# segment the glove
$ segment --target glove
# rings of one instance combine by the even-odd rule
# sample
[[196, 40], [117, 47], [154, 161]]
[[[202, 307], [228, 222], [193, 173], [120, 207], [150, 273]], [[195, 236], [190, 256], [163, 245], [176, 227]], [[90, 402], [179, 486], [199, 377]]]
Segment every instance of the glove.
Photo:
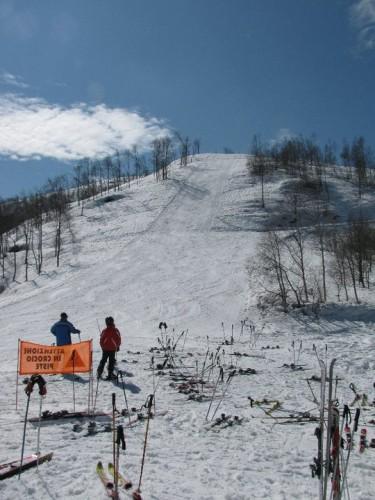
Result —
[[116, 351], [119, 352], [120, 348], [121, 347], [117, 347]]

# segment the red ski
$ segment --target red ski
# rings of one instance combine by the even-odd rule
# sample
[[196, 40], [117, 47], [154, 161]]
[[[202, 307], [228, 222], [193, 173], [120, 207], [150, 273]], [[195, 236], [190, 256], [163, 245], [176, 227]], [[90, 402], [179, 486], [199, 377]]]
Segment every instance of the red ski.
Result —
[[359, 452], [362, 454], [367, 446], [367, 430], [366, 428], [362, 428], [360, 432], [360, 437]]
[[22, 461], [18, 460], [0, 465], [0, 480], [2, 480], [17, 474], [23, 471], [36, 466], [52, 459], [53, 452], [43, 455], [32, 454], [32, 455], [24, 457], [22, 463], [22, 468], [21, 466], [21, 462]]

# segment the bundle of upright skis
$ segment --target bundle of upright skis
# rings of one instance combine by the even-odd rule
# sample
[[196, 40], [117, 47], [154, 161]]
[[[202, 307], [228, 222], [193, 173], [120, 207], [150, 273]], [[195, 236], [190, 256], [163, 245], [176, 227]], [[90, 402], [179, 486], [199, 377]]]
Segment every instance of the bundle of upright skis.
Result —
[[[336, 359], [331, 360], [327, 377], [327, 364], [318, 357], [321, 373], [319, 416], [319, 426], [314, 430], [318, 441], [318, 452], [311, 465], [312, 477], [316, 477], [319, 481], [319, 500], [340, 500], [344, 498], [350, 498], [347, 477], [349, 462], [353, 446], [354, 436], [358, 429], [360, 411], [358, 407], [352, 421], [349, 406], [345, 405], [341, 415], [334, 390], [334, 367]], [[330, 479], [330, 493], [328, 493], [329, 486]], [[326, 389], [328, 384], [328, 396]]]

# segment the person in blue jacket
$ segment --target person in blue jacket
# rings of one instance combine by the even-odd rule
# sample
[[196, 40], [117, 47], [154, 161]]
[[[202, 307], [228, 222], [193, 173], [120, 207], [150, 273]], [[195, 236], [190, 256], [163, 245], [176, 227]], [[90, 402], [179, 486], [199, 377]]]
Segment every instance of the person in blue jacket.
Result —
[[60, 321], [56, 322], [51, 328], [51, 332], [56, 338], [56, 346], [60, 346], [72, 344], [71, 337], [71, 333], [78, 334], [80, 333], [80, 330], [76, 329], [72, 323], [67, 320], [68, 316], [64, 311], [60, 316]]

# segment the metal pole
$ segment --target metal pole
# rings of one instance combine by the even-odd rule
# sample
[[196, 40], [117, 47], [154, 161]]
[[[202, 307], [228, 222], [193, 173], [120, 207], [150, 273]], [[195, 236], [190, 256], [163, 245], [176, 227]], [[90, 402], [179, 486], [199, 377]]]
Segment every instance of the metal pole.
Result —
[[113, 463], [115, 467], [116, 461], [116, 435], [115, 418], [115, 414], [116, 406], [115, 408], [116, 402], [116, 394], [114, 393], [112, 393], [112, 422], [113, 430], [112, 428], [113, 440]]
[[223, 369], [224, 368], [220, 367], [219, 376], [218, 376], [216, 384], [215, 384], [213, 393], [211, 399], [210, 403], [205, 419], [207, 422], [208, 417], [212, 404], [220, 379], [222, 379], [223, 375]]
[[212, 416], [211, 420], [213, 420], [219, 407], [221, 404], [224, 398], [231, 381], [235, 373], [235, 371], [234, 371], [230, 373], [228, 377], [227, 382], [222, 395], [214, 412]]
[[75, 413], [75, 350], [73, 350], [72, 355], [73, 373], [73, 410]]
[[37, 452], [36, 450], [37, 458], [37, 469], [39, 464], [40, 446], [40, 435], [41, 423], [42, 409], [43, 397], [44, 396], [40, 395], [39, 418], [38, 423], [37, 442]]
[[20, 353], [20, 339], [18, 339], [18, 350], [17, 365], [16, 382], [16, 410], [18, 410], [18, 377], [19, 371]]
[[137, 491], [139, 494], [140, 490], [143, 473], [145, 457], [149, 427], [150, 418], [151, 416], [151, 412], [153, 401], [153, 395], [151, 394], [148, 399], [147, 405], [148, 409], [148, 415], [146, 427], [145, 438], [144, 443], [143, 452], [139, 482]]
[[19, 480], [22, 471], [23, 459], [25, 443], [26, 427], [27, 423], [28, 409], [29, 411], [30, 395], [32, 393], [28, 393], [27, 396], [27, 402], [25, 416], [23, 433], [23, 437], [21, 453], [20, 466], [20, 468], [18, 478]]
[[119, 370], [119, 374], [121, 379], [123, 391], [126, 408], [128, 416], [129, 421], [129, 425], [131, 425], [130, 413], [127, 399], [126, 394], [125, 387], [125, 383], [123, 378], [123, 374], [122, 370]]

